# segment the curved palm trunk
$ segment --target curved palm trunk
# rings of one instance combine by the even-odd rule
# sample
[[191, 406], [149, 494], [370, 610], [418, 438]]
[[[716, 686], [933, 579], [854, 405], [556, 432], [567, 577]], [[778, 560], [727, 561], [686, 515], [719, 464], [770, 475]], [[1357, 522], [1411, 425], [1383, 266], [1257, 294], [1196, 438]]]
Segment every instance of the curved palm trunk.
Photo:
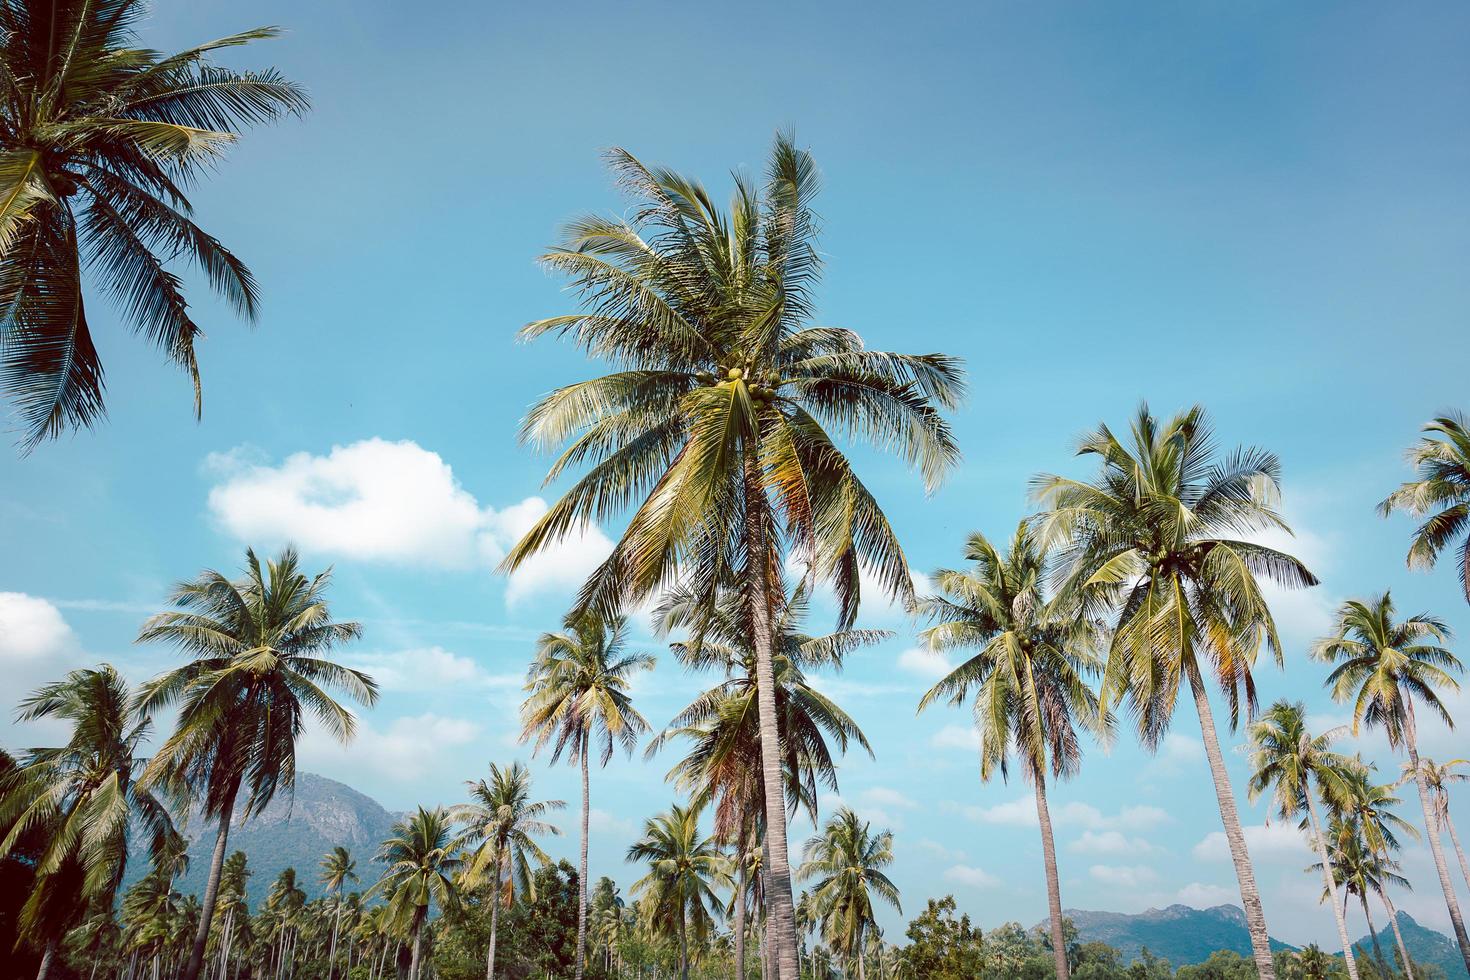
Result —
[[686, 911], [681, 903], [680, 907], [679, 938], [679, 963], [681, 980], [689, 980], [689, 951], [687, 934]]
[[[1311, 835], [1321, 863], [1332, 906], [1349, 976], [1354, 980], [1359, 980], [1357, 966], [1346, 924], [1344, 905], [1339, 903], [1339, 893], [1332, 866], [1321, 829], [1314, 796], [1308, 783], [1306, 796]], [[1366, 898], [1363, 905], [1366, 912]], [[1381, 967], [1382, 960], [1380, 955], [1379, 962]], [[1372, 928], [1370, 919], [1370, 933]], [[1376, 935], [1374, 941], [1376, 947]]]
[[1057, 980], [1069, 980], [1069, 970], [1063, 925], [1058, 872], [1052, 824], [1050, 819], [1045, 786], [1045, 770], [1032, 772], [1036, 807], [1042, 840], [1046, 882], [1050, 915], [1050, 930], [1054, 953]]
[[577, 942], [575, 965], [575, 980], [582, 980], [584, 975], [586, 947], [586, 925], [588, 907], [587, 888], [588, 862], [588, 843], [590, 808], [590, 788], [587, 733], [584, 733], [580, 754], [582, 791], [581, 832], [578, 898]]
[[857, 965], [857, 972], [858, 980], [866, 980], [866, 972], [865, 957], [860, 933], [858, 946]]
[[756, 592], [752, 618], [752, 640], [756, 657], [757, 695], [766, 826], [766, 844], [769, 857], [765, 896], [768, 913], [768, 942], [774, 953], [776, 980], [799, 980], [796, 958], [797, 943], [782, 772], [779, 722], [777, 716], [773, 662], [773, 607], [769, 566], [771, 544], [766, 535], [767, 500], [760, 481], [759, 466], [753, 446], [748, 448], [745, 462], [745, 494], [748, 561], [757, 569]]
[[1468, 887], [1470, 887], [1470, 864], [1467, 860], [1465, 852], [1462, 847], [1448, 809], [1448, 801], [1446, 798], [1444, 812], [1444, 823], [1453, 844], [1461, 871]]
[[1382, 976], [1386, 978], [1394, 975], [1389, 968], [1383, 953], [1377, 929], [1372, 917], [1366, 894], [1360, 894], [1360, 900], [1368, 926], [1376, 964]]
[[1417, 747], [1417, 730], [1412, 700], [1405, 697], [1405, 742], [1425, 818], [1428, 839], [1454, 930], [1455, 937], [1467, 970], [1470, 971], [1470, 943], [1444, 856], [1430, 792], [1421, 767]]
[[1191, 662], [1187, 667], [1187, 675], [1197, 712], [1221, 817], [1238, 882], [1252, 946], [1252, 956], [1261, 980], [1275, 980], [1274, 964], [1261, 902], [1232, 790], [1229, 783], [1207, 694], [1196, 666]]
[[1411, 959], [1399, 926], [1397, 911], [1387, 894], [1385, 889], [1379, 888], [1377, 892], [1390, 918], [1390, 924], [1394, 934], [1399, 956], [1406, 980], [1414, 980]]
[[503, 870], [504, 858], [503, 854], [497, 854], [495, 869], [494, 890], [491, 908], [491, 922], [489, 946], [487, 957], [487, 980], [493, 980], [494, 974], [497, 943], [498, 919], [501, 902], [501, 878]]
[[201, 905], [199, 924], [188, 960], [179, 976], [179, 980], [198, 980], [202, 967], [217, 897], [227, 844], [236, 791], [230, 790], [218, 819], [217, 835], [209, 872]]
[[335, 957], [342, 910], [341, 895], [339, 889], [337, 906], [329, 948], [328, 965], [328, 980], [332, 980], [335, 974], [336, 961]]
[[56, 940], [50, 940], [46, 945], [38, 969], [36, 980], [45, 980], [50, 972], [55, 956], [57, 945]]
[[735, 935], [735, 980], [746, 980], [745, 962], [746, 952], [746, 939], [745, 935], [746, 913], [747, 865], [745, 859], [747, 836], [743, 818], [737, 844], [737, 857], [738, 865], [737, 888], [735, 899], [734, 927]]
[[414, 927], [410, 964], [409, 969], [409, 980], [419, 980], [422, 942], [423, 921], [421, 917]]

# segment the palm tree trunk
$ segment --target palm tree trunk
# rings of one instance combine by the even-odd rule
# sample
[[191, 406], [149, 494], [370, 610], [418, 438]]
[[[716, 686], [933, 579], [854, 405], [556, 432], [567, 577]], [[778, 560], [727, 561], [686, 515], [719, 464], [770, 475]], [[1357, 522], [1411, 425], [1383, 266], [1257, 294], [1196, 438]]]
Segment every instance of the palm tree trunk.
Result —
[[491, 912], [491, 924], [489, 946], [487, 957], [487, 980], [494, 980], [499, 908], [501, 903], [501, 890], [500, 883], [503, 867], [503, 854], [497, 854], [495, 868], [495, 873]]
[[1056, 967], [1057, 980], [1069, 980], [1069, 967], [1063, 927], [1058, 868], [1056, 858], [1053, 830], [1049, 814], [1045, 784], [1046, 775], [1044, 769], [1037, 768], [1033, 773], [1033, 781], [1036, 807], [1042, 839], [1044, 864], [1050, 915], [1050, 929]]
[[689, 974], [689, 953], [687, 933], [687, 923], [686, 919], [687, 911], [681, 901], [679, 912], [680, 916], [679, 929], [679, 963], [681, 980], [688, 980]]
[[1260, 980], [1275, 980], [1274, 964], [1260, 897], [1239, 818], [1234, 796], [1224, 764], [1207, 692], [1197, 667], [1191, 659], [1185, 666], [1197, 712], [1221, 817], [1235, 870], [1251, 940], [1253, 957]]
[[866, 958], [864, 954], [863, 944], [860, 938], [858, 945], [857, 970], [858, 980], [866, 980]]
[[1344, 905], [1339, 904], [1339, 892], [1317, 812], [1315, 798], [1309, 783], [1305, 791], [1311, 835], [1320, 860], [1344, 953], [1347, 970], [1352, 980], [1358, 980], [1358, 972], [1356, 962], [1346, 924]]
[[1470, 943], [1444, 856], [1429, 789], [1420, 764], [1417, 746], [1417, 731], [1412, 699], [1405, 696], [1405, 742], [1424, 814], [1428, 839], [1454, 930], [1455, 935], [1466, 969], [1470, 972]]
[[189, 957], [178, 980], [198, 980], [201, 971], [220, 882], [237, 788], [232, 788], [227, 792], [223, 806], [218, 816], [217, 836], [201, 906], [199, 924]]
[[766, 824], [766, 841], [769, 857], [766, 898], [769, 925], [767, 941], [774, 947], [777, 980], [798, 980], [794, 904], [788, 848], [779, 721], [777, 715], [773, 661], [773, 599], [771, 593], [770, 565], [772, 547], [767, 535], [768, 502], [761, 481], [755, 447], [748, 447], [744, 466], [748, 561], [756, 570], [752, 622], [752, 640], [756, 657], [757, 695]]
[[328, 965], [328, 980], [333, 980], [336, 962], [335, 957], [342, 910], [341, 894], [339, 889], [337, 897], [337, 906], [329, 948]]
[[42, 955], [37, 973], [36, 980], [45, 980], [50, 972], [52, 964], [54, 960], [57, 946], [57, 942], [54, 939], [47, 942]]
[[737, 843], [737, 859], [738, 863], [737, 890], [735, 898], [735, 980], [746, 980], [745, 966], [746, 944], [745, 930], [746, 918], [747, 863], [746, 861], [747, 833], [743, 816]]
[[413, 933], [412, 951], [409, 969], [409, 980], [418, 980], [419, 976], [423, 922], [422, 919], [416, 923]]
[[1378, 968], [1383, 977], [1387, 978], [1393, 975], [1389, 969], [1381, 947], [1377, 930], [1372, 918], [1366, 894], [1360, 894], [1360, 900], [1368, 926], [1374, 952], [1374, 957]]
[[1414, 980], [1411, 959], [1399, 926], [1397, 912], [1385, 889], [1379, 888], [1377, 892], [1390, 918], [1390, 924], [1394, 934], [1399, 955], [1406, 980]]
[[1459, 841], [1455, 827], [1449, 813], [1447, 798], [1444, 813], [1444, 822], [1456, 852], [1459, 865], [1468, 888], [1470, 885], [1470, 864], [1467, 860], [1466, 855]]
[[590, 806], [589, 753], [590, 732], [583, 731], [580, 758], [582, 789], [581, 834], [578, 895], [577, 941], [575, 964], [575, 980], [583, 980], [585, 966], [587, 913], [588, 909], [587, 886], [588, 864], [588, 845]]

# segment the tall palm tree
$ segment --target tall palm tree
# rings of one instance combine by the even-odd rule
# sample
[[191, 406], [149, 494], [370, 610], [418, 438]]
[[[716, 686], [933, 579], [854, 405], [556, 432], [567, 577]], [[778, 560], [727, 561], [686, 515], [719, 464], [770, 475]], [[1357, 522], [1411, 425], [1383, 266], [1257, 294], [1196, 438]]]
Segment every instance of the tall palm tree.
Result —
[[1410, 568], [1432, 568], [1442, 551], [1460, 537], [1458, 571], [1465, 600], [1470, 603], [1470, 463], [1470, 425], [1462, 413], [1451, 412], [1426, 424], [1421, 430], [1427, 434], [1408, 453], [1408, 460], [1417, 471], [1417, 479], [1404, 483], [1379, 505], [1379, 513], [1386, 517], [1396, 510], [1402, 510], [1417, 518], [1427, 518], [1415, 532], [1407, 558]]
[[[1331, 840], [1330, 863], [1316, 863], [1307, 870], [1322, 871], [1333, 885], [1330, 890], [1324, 889], [1323, 900], [1337, 902], [1337, 886], [1344, 888], [1341, 900], [1344, 910], [1349, 897], [1358, 896], [1366, 919], [1379, 973], [1384, 977], [1392, 976], [1382, 951], [1378, 930], [1375, 926], [1368, 900], [1369, 893], [1385, 895], [1388, 883], [1408, 887], [1407, 881], [1397, 873], [1397, 863], [1374, 854], [1368, 845], [1359, 822], [1352, 818], [1334, 817], [1329, 824], [1326, 836]], [[1394, 929], [1408, 975], [1412, 979], [1412, 970], [1395, 921]]]
[[1453, 722], [1437, 691], [1459, 689], [1453, 674], [1463, 671], [1459, 661], [1444, 645], [1451, 635], [1445, 623], [1424, 613], [1397, 620], [1390, 592], [1364, 600], [1350, 600], [1339, 608], [1332, 634], [1316, 642], [1313, 651], [1316, 658], [1336, 665], [1325, 682], [1337, 702], [1353, 701], [1353, 730], [1355, 735], [1363, 725], [1383, 728], [1391, 747], [1405, 749], [1418, 790], [1432, 853], [1456, 937], [1466, 968], [1470, 971], [1470, 943], [1436, 829], [1434, 802], [1419, 761], [1415, 704], [1416, 699], [1452, 728]]
[[650, 871], [632, 886], [631, 893], [647, 901], [658, 930], [677, 939], [680, 980], [688, 980], [691, 959], [690, 941], [703, 945], [721, 906], [715, 891], [729, 882], [727, 862], [714, 839], [703, 834], [699, 828], [699, 808], [674, 805], [669, 811], [646, 820], [644, 835], [629, 848], [626, 860], [648, 863]]
[[276, 976], [285, 976], [289, 974], [299, 936], [300, 914], [307, 902], [306, 892], [300, 887], [295, 869], [289, 866], [280, 872], [268, 891], [265, 910], [274, 920], [276, 939]]
[[466, 783], [472, 801], [452, 808], [450, 817], [469, 826], [464, 843], [478, 845], [466, 870], [466, 881], [473, 886], [489, 871], [491, 886], [491, 921], [486, 980], [493, 980], [500, 906], [512, 904], [517, 886], [534, 898], [534, 881], [529, 864], [533, 859], [543, 868], [552, 862], [534, 839], [539, 835], [561, 835], [561, 830], [543, 818], [567, 805], [561, 800], [531, 801], [531, 772], [518, 761], [504, 769], [491, 762], [489, 782], [483, 779]]
[[859, 980], [866, 980], [865, 951], [867, 938], [876, 928], [874, 897], [879, 898], [901, 913], [898, 888], [882, 870], [893, 862], [892, 832], [875, 832], [849, 808], [841, 807], [826, 824], [822, 833], [806, 842], [803, 862], [797, 873], [798, 880], [812, 883], [809, 891], [813, 914], [821, 924], [823, 938], [830, 947], [844, 956], [850, 970], [855, 963]]
[[248, 856], [242, 851], [236, 851], [227, 858], [222, 869], [220, 886], [215, 913], [220, 920], [217, 942], [219, 951], [219, 969], [216, 980], [228, 980], [227, 973], [230, 954], [234, 943], [237, 923], [247, 919], [249, 914], [246, 891], [248, 879], [252, 873], [248, 866]]
[[235, 582], [213, 569], [177, 586], [171, 599], [177, 610], [157, 614], [143, 625], [137, 642], [168, 642], [192, 660], [144, 686], [139, 710], [147, 714], [175, 704], [180, 709], [175, 729], [157, 750], [144, 775], [145, 785], [163, 785], [184, 805], [196, 804], [218, 826], [198, 932], [180, 980], [198, 980], [210, 929], [229, 832], [241, 788], [248, 792], [240, 819], [260, 813], [279, 790], [294, 787], [296, 745], [309, 715], [344, 744], [354, 736], [357, 721], [329, 692], [335, 687], [363, 706], [376, 703], [377, 687], [369, 676], [328, 659], [336, 648], [361, 636], [357, 623], [333, 621], [326, 597], [331, 571], [309, 577], [300, 570], [297, 552], [289, 548], [263, 568], [252, 549], [246, 552], [245, 578]]
[[646, 721], [633, 707], [628, 684], [635, 673], [654, 668], [654, 657], [644, 653], [625, 653], [626, 619], [620, 616], [606, 621], [594, 613], [569, 614], [561, 631], [543, 634], [538, 641], [536, 656], [529, 669], [526, 687], [528, 696], [522, 707], [522, 741], [533, 741], [535, 754], [550, 745], [553, 764], [565, 754], [569, 763], [580, 765], [582, 793], [576, 980], [581, 980], [585, 968], [590, 797], [589, 758], [595, 750], [604, 768], [618, 746], [630, 755], [639, 737], [650, 729]]
[[[1458, 771], [1462, 769], [1470, 769], [1470, 760], [1456, 759], [1439, 765], [1429, 758], [1421, 758], [1419, 766], [1434, 803], [1435, 828], [1442, 827], [1447, 830], [1455, 850], [1460, 868], [1468, 886], [1470, 886], [1470, 863], [1460, 842], [1451, 816], [1448, 791], [1450, 784], [1470, 781], [1470, 773]], [[1403, 783], [1414, 778], [1415, 774], [1410, 765], [1405, 764]]]
[[[736, 974], [743, 977], [749, 871], [752, 843], [764, 837], [764, 785], [760, 774], [761, 758], [756, 659], [751, 639], [750, 591], [726, 589], [711, 610], [686, 589], [671, 589], [658, 609], [660, 633], [675, 632], [698, 622], [699, 635], [669, 645], [684, 667], [721, 672], [725, 680], [702, 694], [674, 718], [647, 748], [649, 758], [675, 736], [688, 740], [689, 750], [667, 776], [700, 806], [713, 805], [715, 836], [735, 846], [737, 882], [733, 898]], [[841, 669], [848, 654], [889, 637], [888, 631], [848, 629], [814, 638], [801, 631], [809, 606], [809, 592], [799, 585], [778, 611], [773, 624], [773, 672], [787, 814], [805, 807], [815, 825], [818, 786], [838, 792], [837, 769], [829, 739], [841, 753], [854, 741], [872, 756], [872, 749], [854, 719], [809, 683], [805, 671], [821, 668]]]
[[796, 980], [796, 943], [772, 658], [783, 546], [789, 546], [837, 590], [844, 628], [851, 625], [860, 600], [859, 571], [872, 570], [882, 590], [910, 602], [914, 591], [906, 560], [888, 521], [827, 430], [895, 450], [934, 486], [958, 459], [958, 450], [939, 409], [956, 406], [964, 390], [959, 362], [945, 355], [908, 356], [868, 350], [852, 331], [810, 325], [820, 268], [812, 204], [819, 178], [812, 158], [783, 133], [776, 138], [763, 189], [741, 174], [728, 213], [721, 211], [698, 183], [662, 168], [649, 168], [623, 149], [611, 153], [611, 168], [638, 201], [633, 219], [589, 217], [570, 224], [564, 244], [542, 258], [545, 265], [568, 276], [583, 301], [583, 311], [529, 323], [521, 336], [569, 335], [594, 358], [614, 363], [615, 373], [555, 390], [532, 409], [522, 427], [522, 439], [546, 447], [571, 442], [549, 473], [549, 480], [585, 463], [591, 468], [507, 555], [510, 569], [583, 524], [638, 505], [619, 542], [583, 588], [578, 605], [609, 615], [638, 604], [678, 579], [712, 600], [730, 569], [743, 569], [757, 599], [753, 606], [770, 880], [768, 896], [781, 980]]
[[432, 902], [450, 911], [458, 906], [459, 894], [456, 877], [464, 865], [459, 853], [465, 836], [455, 834], [450, 813], [440, 806], [430, 810], [420, 806], [415, 813], [396, 823], [389, 838], [382, 843], [376, 858], [387, 867], [381, 878], [369, 892], [392, 892], [388, 902], [389, 914], [395, 925], [411, 938], [410, 980], [420, 980], [422, 936]]
[[1019, 523], [1005, 556], [980, 532], [969, 535], [964, 557], [974, 565], [969, 571], [939, 570], [932, 579], [938, 594], [921, 600], [919, 608], [936, 622], [920, 635], [932, 651], [971, 649], [977, 651], [937, 683], [919, 702], [919, 712], [941, 698], [958, 707], [973, 697], [974, 720], [981, 737], [981, 779], [986, 782], [998, 771], [1006, 778], [1012, 744], [1020, 758], [1023, 778], [1033, 787], [1042, 840], [1053, 946], [1058, 980], [1069, 980], [1055, 845], [1046, 792], [1047, 777], [1064, 778], [1076, 773], [1082, 756], [1075, 723], [1105, 733], [1097, 698], [1084, 679], [1100, 667], [1095, 653], [1100, 639], [1100, 627], [1085, 615], [1080, 604], [1050, 599], [1046, 589], [1047, 551], [1028, 520]]
[[167, 809], [136, 779], [144, 765], [138, 754], [151, 733], [151, 721], [133, 716], [133, 695], [123, 677], [109, 664], [70, 672], [63, 680], [43, 686], [20, 702], [18, 721], [54, 719], [71, 725], [71, 735], [63, 746], [31, 749], [21, 764], [0, 779], [0, 827], [10, 828], [0, 843], [0, 857], [9, 857], [20, 842], [42, 834], [45, 844], [33, 863], [36, 876], [20, 914], [18, 936], [42, 951], [38, 980], [49, 973], [62, 937], [91, 910], [110, 910], [123, 875], [133, 826], [146, 832], [154, 858], [161, 858], [176, 837]]
[[1249, 729], [1252, 773], [1248, 791], [1253, 802], [1269, 790], [1281, 819], [1294, 819], [1305, 813], [1309, 840], [1317, 851], [1345, 957], [1346, 966], [1351, 980], [1358, 980], [1358, 970], [1332, 870], [1324, 828], [1317, 808], [1317, 791], [1340, 807], [1351, 792], [1350, 773], [1356, 761], [1331, 749], [1332, 743], [1347, 732], [1342, 727], [1314, 736], [1307, 730], [1305, 704], [1283, 700], [1275, 702]]
[[346, 885], [360, 880], [355, 870], [357, 864], [346, 847], [337, 844], [321, 863], [320, 881], [327, 893], [336, 897], [328, 959], [328, 980], [335, 975], [336, 954], [337, 940], [341, 922], [343, 890]]
[[[1349, 791], [1334, 815], [1342, 826], [1362, 838], [1362, 847], [1385, 873], [1378, 878], [1376, 892], [1389, 917], [1406, 976], [1411, 980], [1413, 975], [1411, 960], [1398, 923], [1398, 913], [1386, 886], [1391, 883], [1408, 889], [1412, 887], [1406, 879], [1396, 873], [1398, 867], [1390, 855], [1400, 849], [1399, 835], [1404, 834], [1416, 839], [1420, 836], [1414, 827], [1396, 813], [1396, 808], [1402, 801], [1394, 792], [1396, 784], [1375, 784], [1372, 778], [1373, 768], [1360, 761], [1350, 772]], [[1366, 894], [1359, 895], [1366, 902]]]
[[190, 259], [237, 312], [254, 320], [259, 296], [254, 277], [239, 259], [194, 223], [187, 193], [199, 177], [213, 170], [243, 128], [307, 110], [305, 93], [274, 69], [241, 72], [209, 62], [210, 53], [279, 35], [275, 27], [246, 31], [167, 56], [141, 47], [135, 29], [149, 9], [144, 0], [4, 0], [0, 5], [0, 296], [4, 389], [21, 413], [28, 449], [70, 427], [89, 427], [104, 412], [102, 367], [84, 308], [84, 288], [99, 289], [122, 308], [126, 321], [194, 379], [196, 413], [201, 403], [195, 344], [202, 334], [189, 313], [181, 278], [167, 266], [180, 256]]
[[1134, 711], [1141, 740], [1149, 749], [1157, 746], [1169, 728], [1182, 681], [1192, 694], [1251, 938], [1254, 963], [1262, 980], [1274, 980], [1274, 965], [1258, 889], [1219, 742], [1205, 678], [1211, 674], [1229, 701], [1232, 727], [1238, 722], [1242, 698], [1249, 715], [1256, 705], [1252, 668], [1263, 644], [1279, 665], [1283, 654], [1274, 621], [1261, 590], [1260, 577], [1288, 587], [1312, 586], [1317, 581], [1298, 560], [1282, 552], [1241, 538], [1265, 529], [1289, 530], [1275, 508], [1279, 487], [1279, 464], [1274, 454], [1246, 447], [1221, 457], [1216, 451], [1206, 413], [1198, 405], [1164, 422], [1142, 405], [1135, 416], [1128, 446], [1105, 425], [1082, 440], [1078, 453], [1099, 457], [1101, 471], [1092, 483], [1055, 476], [1037, 477], [1034, 493], [1049, 509], [1039, 527], [1046, 541], [1063, 540], [1061, 594], [1085, 601], [1089, 612], [1113, 611], [1116, 619], [1103, 677], [1101, 704], [1104, 711], [1125, 697]]

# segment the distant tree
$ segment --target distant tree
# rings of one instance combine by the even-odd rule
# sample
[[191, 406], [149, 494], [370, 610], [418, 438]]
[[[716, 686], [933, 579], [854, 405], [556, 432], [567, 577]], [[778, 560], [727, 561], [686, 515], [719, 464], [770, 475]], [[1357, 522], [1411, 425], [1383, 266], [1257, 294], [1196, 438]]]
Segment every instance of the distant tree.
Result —
[[408, 980], [420, 980], [423, 936], [432, 903], [444, 910], [458, 906], [460, 892], [456, 879], [463, 865], [459, 850], [464, 841], [453, 832], [451, 818], [444, 808], [427, 809], [420, 806], [416, 812], [395, 824], [392, 835], [380, 845], [377, 857], [386, 867], [382, 877], [370, 892], [389, 892], [388, 907], [392, 923], [411, 939], [411, 959]]
[[346, 847], [339, 845], [333, 848], [322, 862], [320, 880], [327, 893], [335, 898], [335, 906], [328, 958], [328, 980], [332, 980], [335, 973], [337, 942], [343, 908], [343, 890], [346, 885], [360, 880], [355, 870], [356, 864]]
[[912, 977], [930, 980], [969, 980], [980, 975], [984, 961], [982, 933], [978, 927], [972, 926], [968, 915], [956, 915], [956, 902], [951, 895], [938, 900], [929, 899], [923, 912], [908, 924], [905, 933], [909, 941], [902, 954]]
[[849, 971], [855, 964], [858, 980], [866, 980], [866, 941], [876, 931], [875, 898], [901, 912], [899, 890], [883, 870], [893, 863], [893, 834], [888, 831], [874, 832], [868, 823], [844, 805], [825, 824], [822, 833], [807, 842], [796, 879], [809, 884], [809, 895], [813, 914], [820, 924], [825, 942], [843, 958]]
[[1460, 553], [1457, 569], [1465, 600], [1470, 604], [1470, 425], [1464, 415], [1453, 412], [1437, 418], [1424, 426], [1422, 431], [1427, 433], [1408, 454], [1409, 461], [1417, 471], [1417, 479], [1404, 483], [1378, 506], [1383, 517], [1400, 509], [1417, 518], [1427, 518], [1415, 532], [1407, 558], [1409, 568], [1432, 568], [1443, 550], [1458, 542]]
[[727, 862], [713, 839], [704, 835], [700, 829], [698, 808], [674, 806], [668, 811], [648, 819], [645, 824], [644, 835], [627, 850], [627, 861], [647, 864], [650, 870], [632, 886], [631, 893], [647, 904], [648, 913], [657, 933], [677, 941], [680, 980], [689, 980], [691, 945], [703, 946], [722, 907], [715, 890], [730, 883]]
[[[1470, 863], [1460, 842], [1452, 817], [1449, 802], [1449, 789], [1452, 784], [1470, 782], [1470, 760], [1454, 759], [1439, 765], [1429, 758], [1421, 758], [1419, 768], [1432, 799], [1435, 818], [1435, 827], [1447, 830], [1457, 855], [1459, 865], [1466, 883], [1470, 888]], [[1405, 764], [1403, 782], [1415, 780], [1415, 773], [1411, 764]]]
[[221, 881], [215, 914], [219, 920], [217, 941], [219, 956], [219, 979], [224, 980], [227, 976], [229, 959], [235, 939], [237, 923], [242, 923], [248, 919], [247, 882], [252, 873], [248, 867], [248, 856], [242, 851], [236, 851], [227, 858], [222, 868]]

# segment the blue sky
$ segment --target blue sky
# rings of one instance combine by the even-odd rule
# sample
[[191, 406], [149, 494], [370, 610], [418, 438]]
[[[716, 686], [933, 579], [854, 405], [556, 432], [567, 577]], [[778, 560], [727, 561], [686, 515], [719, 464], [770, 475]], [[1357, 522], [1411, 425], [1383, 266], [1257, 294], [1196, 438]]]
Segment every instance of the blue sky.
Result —
[[[253, 331], [197, 287], [192, 298], [206, 330], [204, 423], [191, 421], [189, 385], [101, 310], [93, 314], [109, 373], [110, 422], [23, 458], [0, 452], [0, 659], [12, 696], [73, 665], [107, 658], [141, 680], [170, 661], [130, 640], [176, 579], [238, 565], [244, 546], [297, 541], [312, 566], [336, 565], [336, 611], [367, 627], [355, 657], [384, 680], [385, 694], [350, 751], [308, 738], [302, 765], [353, 784], [393, 808], [458, 799], [462, 781], [527, 752], [513, 742], [519, 679], [537, 632], [555, 623], [577, 579], [617, 527], [598, 529], [511, 583], [491, 574], [495, 559], [537, 510], [546, 461], [514, 444], [515, 425], [535, 397], [592, 369], [569, 347], [514, 343], [521, 323], [569, 309], [569, 299], [533, 260], [574, 214], [622, 207], [598, 157], [610, 145], [699, 176], [723, 196], [731, 167], [760, 168], [773, 130], [791, 125], [825, 172], [823, 321], [858, 329], [872, 346], [957, 353], [967, 359], [974, 394], [954, 419], [966, 462], [932, 498], [896, 460], [858, 453], [919, 572], [953, 562], [969, 529], [1003, 537], [1027, 511], [1026, 480], [1040, 470], [1087, 473], [1069, 452], [1074, 436], [1103, 419], [1120, 424], [1142, 397], [1164, 412], [1203, 401], [1227, 442], [1261, 443], [1284, 459], [1286, 510], [1322, 587], [1278, 600], [1289, 666], [1260, 670], [1261, 698], [1305, 698], [1323, 725], [1342, 718], [1304, 652], [1342, 598], [1392, 587], [1404, 609], [1431, 609], [1469, 633], [1470, 618], [1449, 568], [1430, 576], [1403, 569], [1408, 521], [1377, 519], [1372, 506], [1407, 474], [1400, 456], [1425, 418], [1467, 400], [1470, 231], [1468, 10], [1460, 5], [1085, 4], [731, 5], [679, 4], [436, 5], [157, 0], [145, 40], [165, 50], [265, 22], [286, 25], [289, 37], [238, 55], [239, 65], [274, 64], [309, 87], [317, 107], [305, 120], [250, 134], [195, 200], [202, 222], [248, 261], [264, 285], [264, 317]], [[842, 799], [895, 831], [906, 912], [948, 891], [984, 926], [1043, 918], [1040, 853], [1023, 784], [980, 786], [962, 712], [912, 713], [935, 665], [911, 654], [914, 629], [892, 610], [871, 608], [863, 618], [898, 633], [825, 684], [861, 722], [878, 756], [844, 761]], [[1237, 902], [1191, 709], [1183, 706], [1162, 754], [1150, 759], [1125, 738], [1054, 793], [1066, 905], [1134, 911], [1158, 904]], [[1295, 832], [1245, 807], [1272, 932], [1288, 942], [1332, 939]], [[671, 800], [660, 763], [617, 761], [594, 777], [593, 871], [633, 880], [621, 857], [643, 817]], [[660, 727], [699, 686], [667, 660], [638, 687], [639, 708]], [[1404, 859], [1417, 891], [1400, 904], [1431, 925], [1448, 924], [1421, 845]], [[576, 800], [573, 773], [536, 764], [542, 793]], [[1428, 733], [1429, 755], [1467, 754], [1464, 734]], [[0, 728], [10, 746], [44, 736]], [[1245, 758], [1229, 754], [1239, 788]], [[1370, 738], [1362, 747], [1397, 768]]]

